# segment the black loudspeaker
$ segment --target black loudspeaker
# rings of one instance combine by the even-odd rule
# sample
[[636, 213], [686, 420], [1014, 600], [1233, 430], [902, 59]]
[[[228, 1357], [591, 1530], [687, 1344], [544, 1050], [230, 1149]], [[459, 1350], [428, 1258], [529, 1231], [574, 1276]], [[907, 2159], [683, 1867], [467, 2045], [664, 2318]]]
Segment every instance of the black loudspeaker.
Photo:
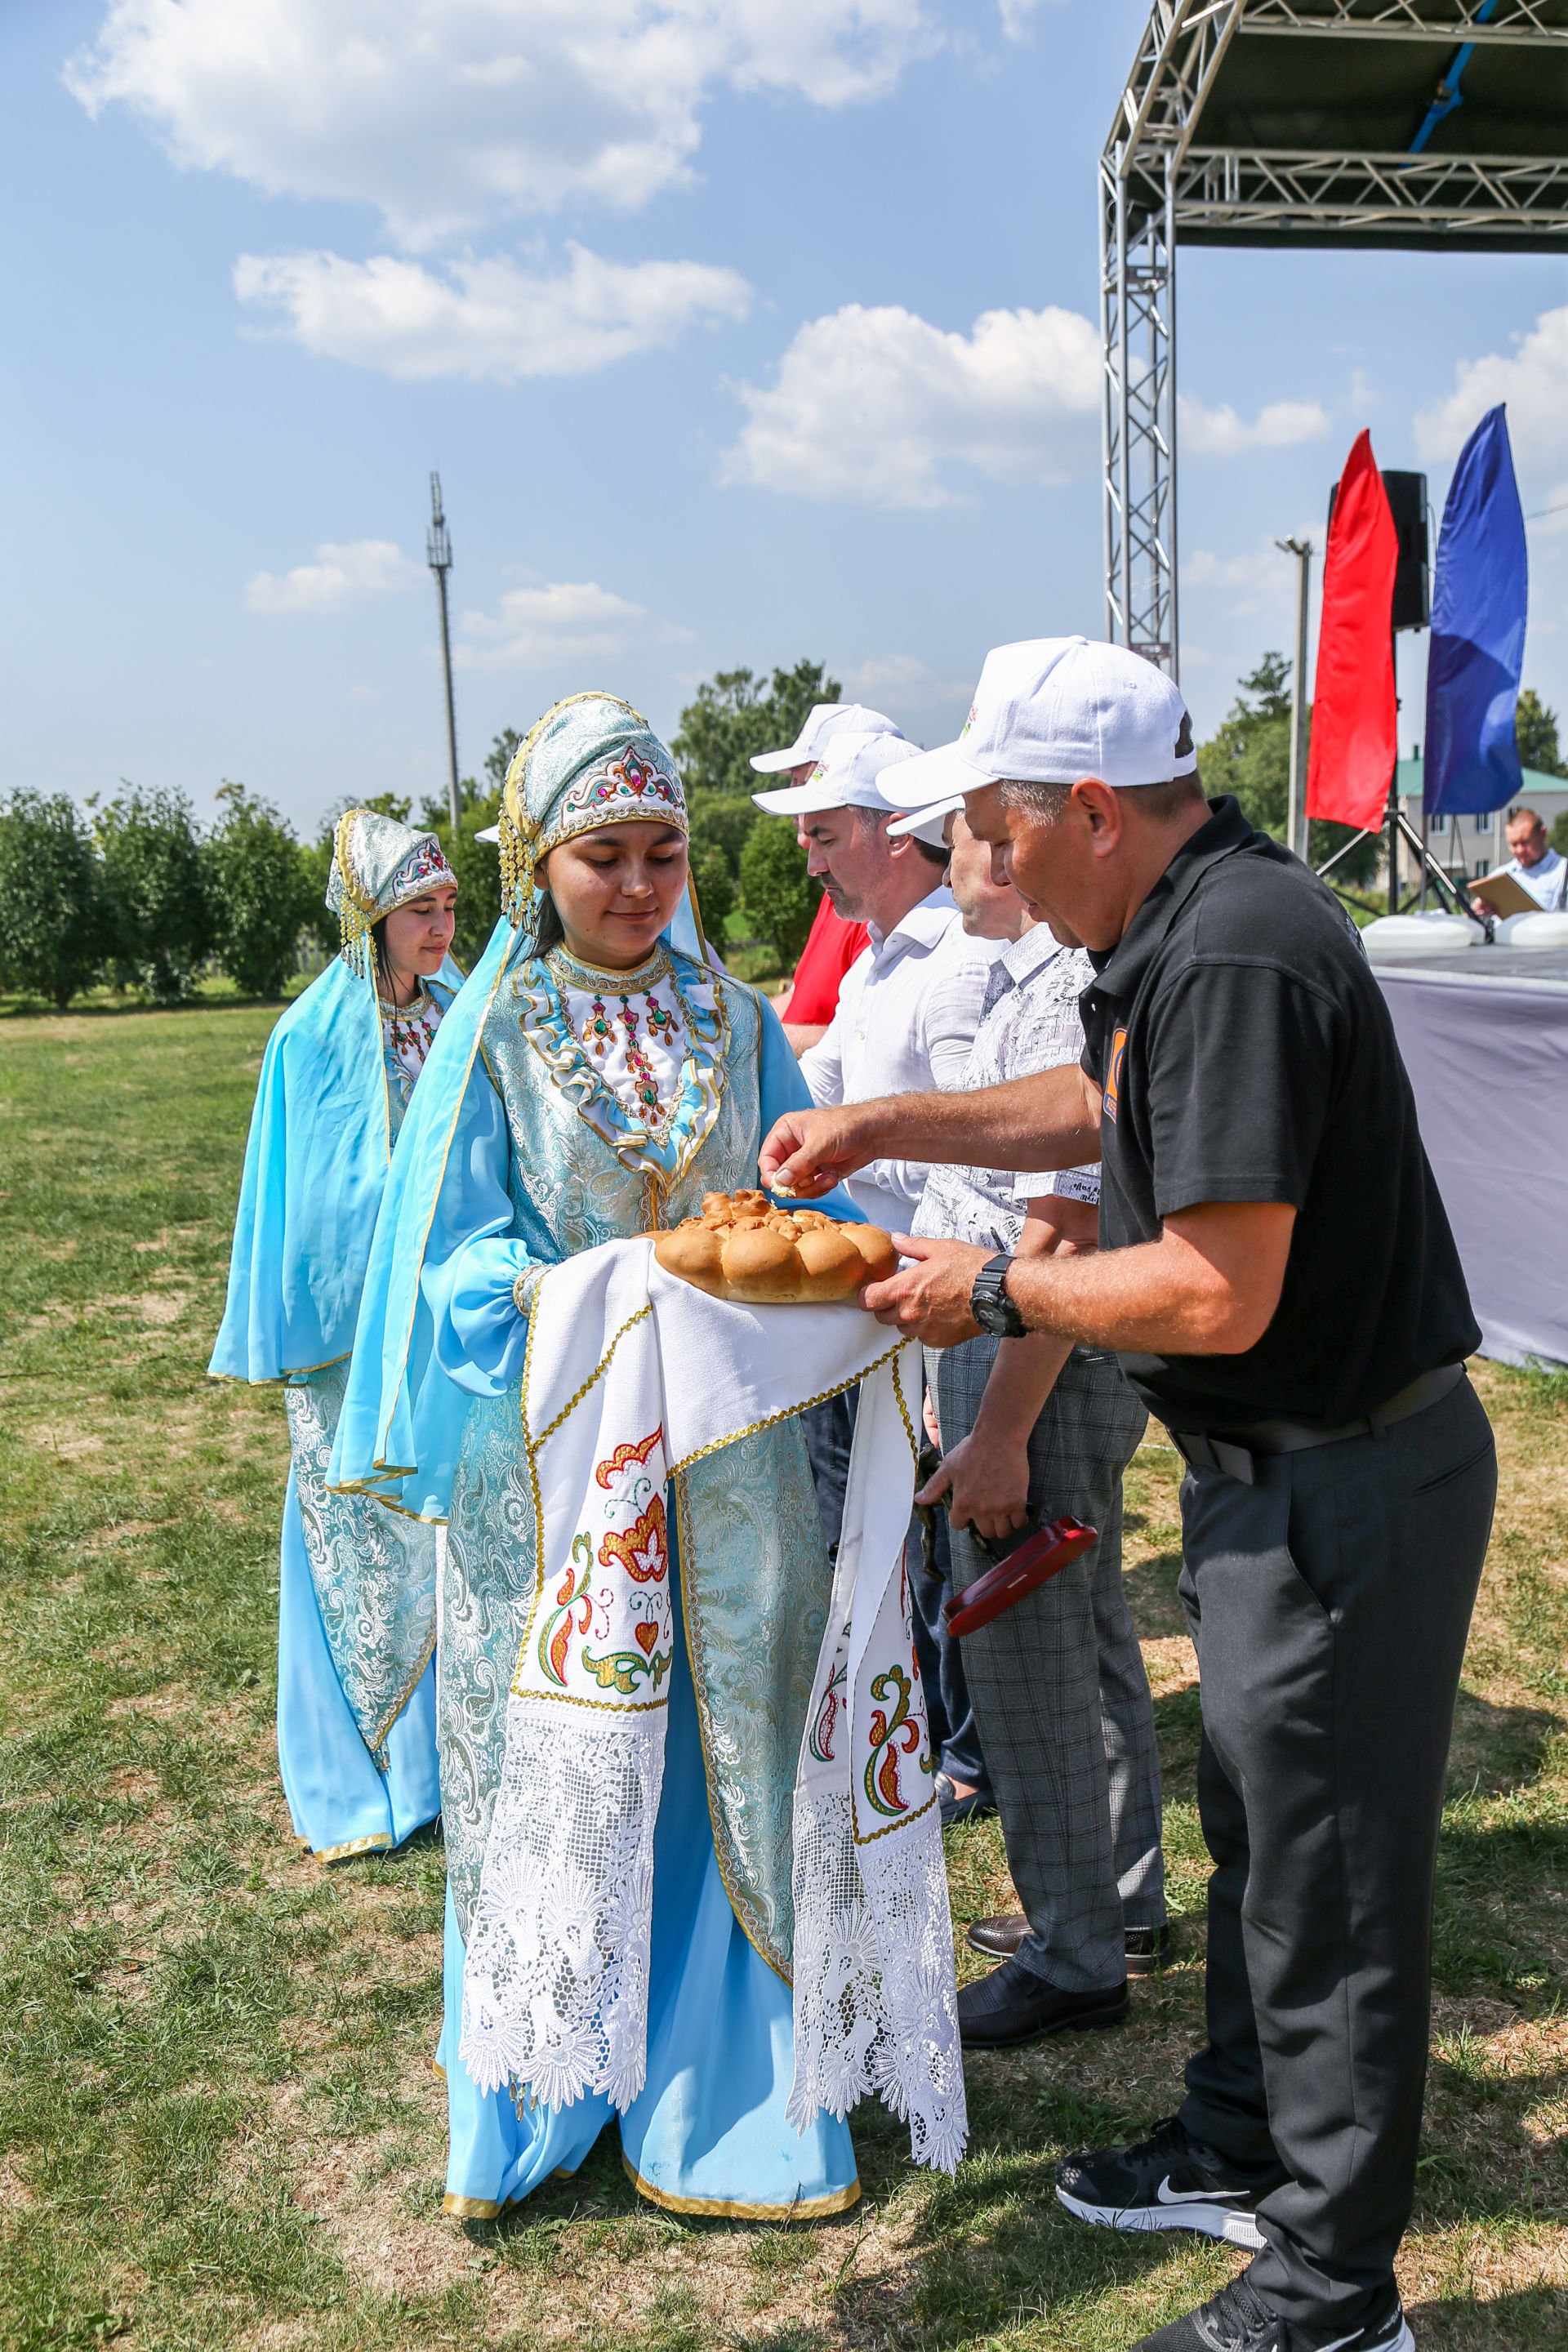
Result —
[[[1429, 523], [1426, 475], [1411, 472], [1385, 471], [1381, 475], [1397, 534], [1399, 553], [1393, 596], [1392, 626], [1394, 632], [1425, 629], [1430, 623]], [[1331, 529], [1337, 498], [1338, 484], [1330, 490], [1329, 520]]]

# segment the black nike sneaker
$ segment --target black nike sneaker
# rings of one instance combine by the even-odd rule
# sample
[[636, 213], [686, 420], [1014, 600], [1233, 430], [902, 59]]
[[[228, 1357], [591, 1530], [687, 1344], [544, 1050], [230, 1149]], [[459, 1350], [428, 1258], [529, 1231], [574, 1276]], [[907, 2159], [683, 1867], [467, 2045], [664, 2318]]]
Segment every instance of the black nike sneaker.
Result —
[[1123, 2147], [1069, 2157], [1057, 2166], [1056, 2196], [1068, 2210], [1085, 2221], [1131, 2231], [1188, 2229], [1257, 2252], [1265, 2243], [1253, 2215], [1257, 2203], [1287, 2177], [1281, 2168], [1265, 2175], [1242, 2173], [1214, 2149], [1193, 2140], [1174, 2116], [1157, 2124], [1148, 2138]]
[[1396, 2290], [1389, 2286], [1377, 2316], [1349, 2331], [1331, 2318], [1320, 2329], [1303, 2328], [1274, 2313], [1253, 2288], [1245, 2272], [1208, 2302], [1131, 2347], [1131, 2352], [1415, 2352], [1414, 2339], [1404, 2316]]

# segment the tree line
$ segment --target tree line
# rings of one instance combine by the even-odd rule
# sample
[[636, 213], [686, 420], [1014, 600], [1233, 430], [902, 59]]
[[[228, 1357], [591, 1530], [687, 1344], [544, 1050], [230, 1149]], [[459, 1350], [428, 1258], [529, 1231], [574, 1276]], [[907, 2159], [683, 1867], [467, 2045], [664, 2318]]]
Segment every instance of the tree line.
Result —
[[[246, 997], [279, 999], [311, 949], [328, 956], [338, 950], [338, 925], [324, 905], [336, 820], [345, 807], [362, 804], [437, 833], [460, 885], [454, 952], [469, 968], [482, 951], [500, 912], [499, 856], [475, 835], [495, 822], [507, 769], [522, 735], [510, 727], [496, 737], [479, 777], [462, 781], [456, 838], [446, 798], [426, 800], [415, 816], [412, 798], [388, 793], [346, 797], [325, 814], [314, 840], [302, 841], [276, 808], [236, 782], [221, 785], [216, 822], [203, 828], [184, 794], [126, 785], [117, 796], [79, 804], [68, 795], [16, 791], [0, 806], [0, 990], [67, 1006], [78, 993], [104, 984], [168, 1007], [189, 1001], [205, 974], [218, 971]], [[706, 929], [719, 942], [744, 931], [772, 971], [789, 967], [800, 951], [821, 891], [806, 876], [792, 823], [763, 814], [752, 802], [751, 752], [793, 740], [814, 701], [838, 699], [840, 688], [820, 665], [804, 661], [764, 682], [741, 668], [700, 685], [671, 742], [686, 782], [690, 808], [692, 875]]]
[[[188, 1000], [204, 973], [217, 969], [247, 997], [279, 998], [310, 949], [328, 956], [338, 948], [336, 921], [324, 906], [335, 822], [350, 798], [325, 813], [314, 840], [304, 842], [273, 807], [238, 782], [223, 783], [215, 824], [203, 829], [183, 794], [126, 786], [116, 798], [78, 803], [19, 790], [0, 806], [0, 988], [66, 1006], [77, 992], [104, 983], [166, 1006]], [[823, 664], [802, 660], [766, 677], [742, 667], [700, 684], [671, 740], [688, 792], [693, 880], [706, 930], [749, 977], [760, 978], [794, 966], [816, 911], [821, 887], [807, 876], [793, 823], [756, 809], [752, 753], [795, 740], [812, 705], [841, 696]], [[1253, 824], [1284, 835], [1289, 749], [1289, 663], [1269, 651], [1247, 678], [1213, 740], [1200, 748], [1200, 771], [1210, 795], [1233, 792]], [[506, 772], [522, 734], [510, 727], [497, 735], [478, 778], [464, 779], [455, 839], [446, 799], [426, 799], [415, 818], [411, 798], [382, 793], [358, 803], [437, 833], [460, 884], [455, 952], [467, 968], [480, 955], [500, 912], [499, 858], [476, 835], [495, 822]], [[1525, 766], [1565, 776], [1555, 714], [1529, 688], [1520, 697], [1518, 735]], [[1369, 836], [1338, 868], [1344, 882], [1371, 881], [1382, 855], [1379, 840]], [[1317, 866], [1350, 837], [1347, 828], [1313, 822], [1310, 851]], [[1553, 845], [1568, 850], [1568, 817], [1553, 827]]]

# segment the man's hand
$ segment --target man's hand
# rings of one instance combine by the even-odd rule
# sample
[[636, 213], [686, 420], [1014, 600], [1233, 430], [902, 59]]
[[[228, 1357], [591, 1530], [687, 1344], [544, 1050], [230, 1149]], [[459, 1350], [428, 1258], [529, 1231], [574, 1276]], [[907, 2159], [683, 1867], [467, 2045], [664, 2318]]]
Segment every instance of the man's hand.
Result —
[[947, 1347], [975, 1337], [979, 1328], [970, 1311], [969, 1302], [974, 1280], [994, 1252], [956, 1242], [917, 1239], [897, 1234], [892, 1237], [900, 1255], [916, 1263], [903, 1266], [888, 1282], [868, 1284], [860, 1293], [860, 1304], [882, 1322], [934, 1347]]
[[866, 1123], [858, 1106], [792, 1111], [778, 1120], [764, 1141], [759, 1159], [759, 1181], [763, 1189], [809, 1200], [824, 1194], [877, 1154], [863, 1139]]
[[1026, 1523], [1030, 1469], [1026, 1438], [988, 1441], [978, 1427], [947, 1454], [931, 1478], [914, 1498], [919, 1507], [935, 1506], [945, 1495], [953, 1528], [971, 1527], [986, 1540], [1002, 1540]]

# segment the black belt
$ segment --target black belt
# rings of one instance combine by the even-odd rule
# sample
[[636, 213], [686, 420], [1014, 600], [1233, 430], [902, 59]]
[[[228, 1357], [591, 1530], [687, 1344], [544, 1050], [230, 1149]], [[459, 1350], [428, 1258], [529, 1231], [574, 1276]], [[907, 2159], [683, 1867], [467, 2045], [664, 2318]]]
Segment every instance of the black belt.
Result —
[[1255, 1457], [1287, 1454], [1365, 1436], [1382, 1437], [1389, 1425], [1422, 1412], [1451, 1391], [1466, 1375], [1463, 1364], [1452, 1364], [1424, 1374], [1369, 1414], [1333, 1427], [1321, 1428], [1279, 1420], [1265, 1420], [1238, 1430], [1228, 1437], [1205, 1433], [1170, 1432], [1174, 1445], [1191, 1467], [1215, 1469], [1249, 1486], [1255, 1483]]

